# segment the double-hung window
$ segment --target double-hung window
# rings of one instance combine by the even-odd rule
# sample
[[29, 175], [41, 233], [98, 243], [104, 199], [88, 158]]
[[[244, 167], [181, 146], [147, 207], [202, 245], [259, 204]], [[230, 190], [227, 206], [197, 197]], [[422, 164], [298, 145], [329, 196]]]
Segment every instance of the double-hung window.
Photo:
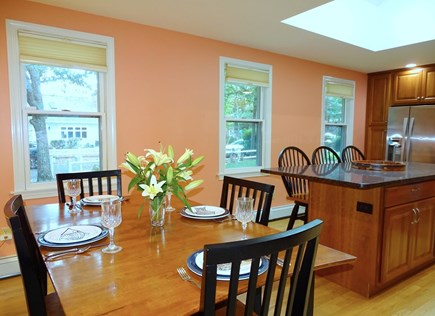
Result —
[[233, 174], [252, 176], [260, 173], [260, 169], [270, 165], [271, 113], [272, 66], [268, 65], [221, 57], [220, 62], [220, 138], [220, 147], [219, 171], [220, 175]]
[[13, 140], [13, 151], [15, 192], [23, 194], [26, 198], [52, 196], [56, 195], [56, 184], [55, 179], [57, 173], [103, 170], [116, 167], [116, 143], [114, 91], [114, 61], [113, 38], [32, 24], [8, 20], [7, 25], [8, 54]]
[[323, 100], [322, 123], [322, 145], [330, 147], [340, 154], [344, 147], [345, 147], [353, 142], [353, 124], [354, 102], [354, 96], [355, 82], [347, 80], [324, 76], [323, 81]]

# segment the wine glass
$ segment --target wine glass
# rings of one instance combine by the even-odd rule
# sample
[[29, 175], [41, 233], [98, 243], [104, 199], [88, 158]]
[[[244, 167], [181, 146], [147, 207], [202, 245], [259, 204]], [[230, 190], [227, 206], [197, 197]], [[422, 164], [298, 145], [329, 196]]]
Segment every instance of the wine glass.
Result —
[[121, 201], [114, 199], [108, 199], [101, 202], [102, 214], [101, 218], [103, 226], [109, 229], [110, 242], [108, 246], [102, 249], [102, 252], [107, 253], [115, 253], [121, 251], [122, 247], [115, 245], [114, 240], [114, 228], [120, 225], [122, 221], [121, 206]]
[[245, 239], [247, 238], [246, 233], [247, 223], [251, 221], [252, 220], [253, 208], [253, 202], [254, 202], [253, 198], [249, 197], [239, 197], [236, 201], [236, 217], [238, 221], [242, 223], [242, 225], [243, 237], [240, 239]]
[[165, 209], [165, 211], [172, 211], [176, 209], [173, 206], [172, 208], [171, 202], [172, 194], [173, 196], [172, 189], [170, 188], [167, 189], [166, 197], [167, 201]]
[[76, 198], [81, 192], [81, 179], [70, 179], [64, 181], [65, 194], [71, 197], [71, 204], [69, 205], [69, 209], [71, 213], [76, 213], [81, 211], [81, 208], [77, 205]]

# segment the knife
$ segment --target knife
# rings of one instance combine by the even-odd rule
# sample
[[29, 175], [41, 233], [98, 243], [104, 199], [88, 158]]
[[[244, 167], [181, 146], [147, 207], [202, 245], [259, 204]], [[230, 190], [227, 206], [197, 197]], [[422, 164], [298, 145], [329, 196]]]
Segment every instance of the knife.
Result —
[[86, 246], [78, 248], [74, 248], [66, 250], [56, 252], [48, 254], [45, 256], [44, 261], [48, 261], [59, 257], [64, 255], [68, 255], [84, 253], [85, 252], [92, 248], [107, 246], [107, 244], [96, 244], [94, 245]]

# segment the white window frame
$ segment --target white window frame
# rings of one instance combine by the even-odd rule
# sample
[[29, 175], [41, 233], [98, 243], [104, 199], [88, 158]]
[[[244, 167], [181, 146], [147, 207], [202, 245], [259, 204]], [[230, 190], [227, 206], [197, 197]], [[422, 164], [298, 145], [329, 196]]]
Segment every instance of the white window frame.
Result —
[[[270, 65], [253, 62], [225, 57], [220, 57], [220, 79], [219, 102], [219, 177], [221, 180], [224, 175], [228, 175], [242, 177], [248, 177], [263, 176], [266, 175], [260, 172], [261, 168], [270, 168], [271, 154], [271, 136], [272, 114], [272, 66]], [[225, 168], [226, 156], [226, 130], [225, 107], [225, 67], [227, 63], [239, 67], [264, 71], [268, 71], [269, 75], [269, 87], [265, 88], [262, 88], [262, 99], [260, 112], [262, 116], [261, 120], [263, 121], [262, 148], [262, 158], [263, 165], [249, 168], [235, 168], [227, 169]]]
[[[325, 146], [324, 139], [325, 133], [325, 129], [326, 125], [346, 126], [346, 142], [344, 146], [353, 144], [354, 115], [355, 88], [355, 81], [349, 80], [328, 76], [323, 76], [322, 91], [322, 103], [321, 126], [321, 133], [320, 144]], [[353, 85], [353, 98], [345, 98], [345, 122], [336, 124], [326, 122], [325, 115], [326, 105], [326, 96], [327, 98], [326, 89], [326, 82], [332, 82], [341, 83], [347, 85]], [[339, 155], [342, 153], [338, 153]]]
[[12, 20], [7, 19], [6, 24], [10, 93], [11, 122], [12, 132], [12, 148], [14, 176], [14, 194], [22, 194], [24, 199], [40, 198], [57, 196], [57, 192], [56, 181], [51, 182], [30, 184], [30, 180], [27, 180], [26, 172], [26, 168], [29, 168], [29, 158], [23, 159], [26, 156], [25, 145], [28, 149], [27, 126], [23, 122], [23, 114], [22, 105], [26, 98], [24, 88], [21, 87], [21, 66], [19, 55], [18, 31], [25, 31], [35, 32], [49, 36], [60, 36], [88, 42], [95, 42], [100, 43], [106, 46], [106, 54], [107, 70], [105, 74], [105, 80], [100, 84], [104, 85], [104, 94], [101, 103], [102, 121], [101, 119], [102, 155], [102, 169], [117, 169], [116, 131], [115, 78], [114, 39], [110, 37], [58, 28]]

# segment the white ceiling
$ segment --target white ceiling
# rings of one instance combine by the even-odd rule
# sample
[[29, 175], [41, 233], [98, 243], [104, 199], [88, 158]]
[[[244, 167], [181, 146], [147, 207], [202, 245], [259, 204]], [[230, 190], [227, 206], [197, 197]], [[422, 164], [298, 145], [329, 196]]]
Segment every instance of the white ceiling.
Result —
[[[407, 64], [413, 62], [419, 65], [435, 63], [435, 44], [434, 40], [387, 50], [375, 52], [283, 24], [282, 20], [328, 2], [328, 0], [72, 0], [29, 0], [36, 2], [119, 19], [172, 30], [281, 54], [367, 73], [398, 68], [402, 68]], [[410, 23], [419, 17], [410, 17], [409, 21], [404, 19], [403, 23]], [[376, 20], [371, 22], [382, 27], [382, 21]], [[414, 1], [412, 0], [397, 0], [401, 1]]]

